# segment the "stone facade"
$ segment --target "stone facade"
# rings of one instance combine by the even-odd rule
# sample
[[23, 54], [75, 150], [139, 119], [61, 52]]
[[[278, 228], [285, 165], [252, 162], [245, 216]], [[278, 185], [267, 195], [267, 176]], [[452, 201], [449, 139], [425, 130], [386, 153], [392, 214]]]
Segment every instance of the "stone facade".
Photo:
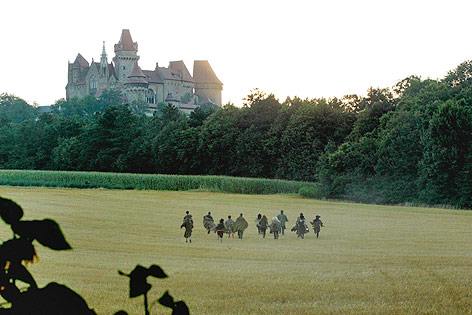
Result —
[[125, 102], [132, 102], [137, 100], [146, 101], [152, 109], [157, 103], [170, 103], [187, 110], [198, 107], [202, 103], [210, 102], [222, 106], [221, 92], [223, 84], [217, 77], [207, 60], [198, 60], [194, 62], [193, 77], [189, 72], [183, 61], [171, 61], [168, 67], [161, 67], [156, 63], [155, 70], [143, 70], [139, 67], [138, 44], [132, 40], [129, 30], [124, 29], [118, 43], [114, 45], [115, 56], [110, 64], [108, 60], [104, 42], [100, 62], [96, 62], [92, 59], [91, 64], [79, 53], [74, 62], [68, 64], [68, 83], [66, 87], [66, 99], [76, 97], [81, 98], [87, 95], [93, 95], [98, 98], [104, 89], [117, 89], [121, 91]]

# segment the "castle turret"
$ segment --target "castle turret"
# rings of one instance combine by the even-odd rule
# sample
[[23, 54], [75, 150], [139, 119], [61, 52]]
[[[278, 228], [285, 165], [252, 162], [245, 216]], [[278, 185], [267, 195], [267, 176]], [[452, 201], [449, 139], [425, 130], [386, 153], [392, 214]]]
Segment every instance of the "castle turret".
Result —
[[66, 97], [68, 98], [76, 96], [78, 97], [82, 97], [86, 95], [85, 86], [85, 76], [89, 68], [89, 64], [87, 60], [79, 53], [73, 63], [68, 63], [68, 83], [66, 87]]
[[126, 83], [128, 77], [131, 73], [135, 64], [137, 64], [139, 57], [137, 54], [138, 48], [137, 42], [133, 42], [132, 38], [128, 29], [123, 29], [121, 34], [120, 41], [114, 46], [115, 56], [113, 60], [115, 64], [115, 72], [119, 81], [122, 83]]
[[88, 61], [79, 53], [76, 58], [74, 62], [75, 63], [70, 64], [69, 62], [69, 83], [76, 83], [82, 80], [83, 80], [83, 74], [84, 70], [88, 69], [89, 65]]
[[137, 100], [145, 101], [145, 97], [150, 83], [146, 79], [146, 77], [137, 63], [134, 66], [132, 71], [128, 78], [127, 82], [125, 83], [126, 89], [126, 96], [130, 102]]
[[223, 84], [217, 77], [207, 60], [195, 60], [194, 63], [193, 74], [193, 78], [195, 82], [195, 94], [199, 96], [200, 100], [200, 103], [211, 102], [220, 106], [222, 105], [222, 100], [221, 93]]

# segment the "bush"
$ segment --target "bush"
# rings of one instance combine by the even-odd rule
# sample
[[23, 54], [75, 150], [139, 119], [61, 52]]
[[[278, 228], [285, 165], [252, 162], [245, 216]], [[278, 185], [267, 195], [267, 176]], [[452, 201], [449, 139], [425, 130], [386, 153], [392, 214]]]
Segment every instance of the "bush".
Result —
[[320, 185], [314, 185], [316, 184], [309, 186], [304, 186], [299, 189], [299, 195], [305, 198], [321, 199], [324, 197], [323, 196]]

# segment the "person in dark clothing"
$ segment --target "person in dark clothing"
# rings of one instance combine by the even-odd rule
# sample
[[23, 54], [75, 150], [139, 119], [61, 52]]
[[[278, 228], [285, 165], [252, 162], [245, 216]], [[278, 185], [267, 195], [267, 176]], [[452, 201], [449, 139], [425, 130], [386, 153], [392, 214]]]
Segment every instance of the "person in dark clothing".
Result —
[[219, 242], [222, 242], [225, 230], [224, 219], [220, 219], [219, 223], [216, 227], [216, 230], [218, 237], [217, 239], [221, 241]]
[[187, 210], [187, 215], [185, 216], [182, 224], [180, 227], [180, 228], [185, 227], [184, 238], [185, 236], [186, 242], [190, 241], [190, 243], [192, 243], [191, 236], [193, 228], [193, 220], [191, 215], [190, 215]]
[[323, 228], [323, 223], [320, 219], [320, 216], [318, 215], [317, 214], [315, 220], [312, 221], [314, 222], [310, 222], [312, 225], [314, 229], [314, 233], [316, 234], [316, 238], [320, 237], [319, 236], [320, 230], [322, 226]]
[[263, 233], [263, 237], [264, 239], [266, 235], [266, 231], [269, 225], [267, 217], [264, 215], [263, 215], [259, 223], [260, 227], [260, 231], [262, 235]]

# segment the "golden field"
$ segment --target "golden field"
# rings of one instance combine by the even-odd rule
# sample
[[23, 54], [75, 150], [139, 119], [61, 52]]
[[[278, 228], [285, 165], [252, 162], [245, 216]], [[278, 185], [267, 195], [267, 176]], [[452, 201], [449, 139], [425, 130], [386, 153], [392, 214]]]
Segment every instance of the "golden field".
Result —
[[[303, 199], [294, 195], [242, 195], [204, 192], [175, 192], [90, 189], [21, 188], [1, 186], [0, 196], [15, 200], [25, 211], [24, 219], [52, 218], [58, 222], [73, 250], [57, 252], [35, 244], [41, 261], [28, 267], [41, 287], [53, 281], [67, 285], [80, 294], [98, 314], [111, 314], [123, 308], [130, 314], [143, 314], [143, 298], [128, 299], [128, 279], [117, 274], [118, 269], [129, 273], [138, 263], [146, 267], [152, 264], [159, 264], [170, 277], [164, 280], [149, 278], [153, 287], [149, 294], [152, 303], [167, 290], [178, 300], [185, 300], [192, 314], [413, 314], [423, 313], [458, 314], [472, 313], [472, 211], [368, 205]], [[324, 224], [318, 240], [311, 231], [302, 241], [289, 231], [277, 241], [269, 233], [265, 240], [257, 232], [254, 221], [259, 212], [271, 218], [281, 209], [288, 215], [290, 228], [301, 211], [310, 221], [319, 213]], [[225, 238], [222, 244], [217, 242], [215, 233], [207, 235], [201, 219], [210, 210], [215, 221], [229, 214], [236, 218], [242, 211], [250, 225], [242, 240]], [[179, 228], [186, 210], [190, 210], [195, 222], [192, 244], [185, 243], [184, 230]], [[0, 223], [0, 236], [3, 241], [13, 236], [8, 226]], [[156, 304], [151, 309], [151, 314], [171, 314], [170, 310]]]

